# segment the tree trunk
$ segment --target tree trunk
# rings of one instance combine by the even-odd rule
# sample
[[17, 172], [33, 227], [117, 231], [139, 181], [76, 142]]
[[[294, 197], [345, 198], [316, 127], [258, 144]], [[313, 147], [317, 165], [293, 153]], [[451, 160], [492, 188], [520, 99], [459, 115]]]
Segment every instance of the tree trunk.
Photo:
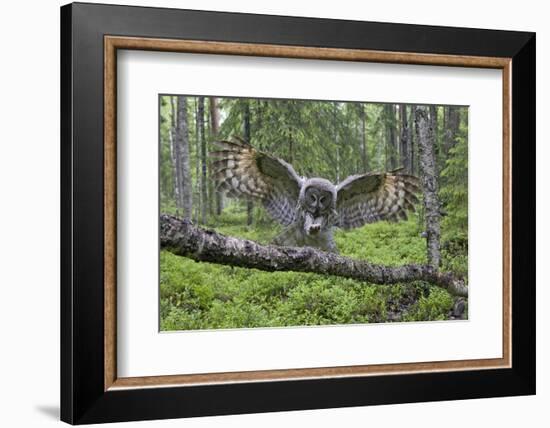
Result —
[[183, 218], [190, 219], [192, 214], [192, 183], [190, 165], [189, 134], [188, 126], [187, 103], [186, 97], [182, 96], [177, 96], [177, 121], [176, 144], [176, 155], [179, 160], [176, 165], [177, 167], [177, 177], [179, 193], [179, 207], [183, 210]]
[[439, 161], [441, 157], [441, 152], [438, 139], [437, 115], [437, 107], [434, 105], [429, 105], [429, 120], [430, 126], [433, 131], [433, 146], [434, 154], [436, 162], [436, 172], [439, 164], [440, 165]]
[[194, 97], [195, 132], [195, 178], [196, 176], [194, 192], [196, 201], [194, 213], [194, 218], [196, 223], [200, 224], [201, 202], [201, 182], [200, 177], [201, 173], [200, 156], [201, 149], [200, 148], [200, 135], [198, 113], [198, 102], [197, 97]]
[[384, 107], [385, 117], [386, 141], [386, 170], [390, 171], [397, 168], [397, 148], [396, 133], [395, 106], [392, 104], [386, 104]]
[[[215, 97], [210, 97], [209, 100], [210, 111], [211, 125], [212, 138], [215, 140], [219, 138], [219, 118], [218, 99]], [[223, 196], [222, 192], [215, 190], [215, 211], [217, 216], [221, 215], [223, 208]], [[214, 186], [217, 190], [217, 181]]]
[[408, 164], [407, 169], [411, 175], [416, 175], [415, 167], [416, 169], [415, 154], [414, 121], [414, 108], [411, 106], [409, 109], [408, 125], [407, 129], [408, 151]]
[[460, 112], [458, 107], [454, 106], [444, 107], [446, 113], [446, 117], [444, 137], [444, 156], [446, 161], [450, 149], [454, 147], [458, 133], [460, 121]]
[[160, 235], [161, 247], [178, 255], [190, 258], [194, 260], [269, 271], [286, 271], [307, 272], [344, 277], [376, 284], [392, 284], [422, 280], [444, 288], [454, 295], [467, 297], [468, 289], [464, 281], [450, 273], [442, 273], [428, 265], [408, 265], [393, 267], [372, 264], [367, 261], [353, 259], [322, 251], [309, 247], [292, 247], [261, 245], [256, 242], [233, 237], [228, 237], [211, 230], [206, 230], [195, 226], [187, 220], [182, 221], [170, 215], [162, 214], [160, 220]]
[[426, 225], [427, 251], [428, 263], [437, 270], [440, 264], [440, 205], [438, 197], [438, 183], [436, 167], [434, 125], [434, 121], [431, 121], [428, 115], [428, 108], [424, 106], [417, 106], [415, 109], [415, 122], [418, 131], [417, 140], [419, 149], [420, 173], [423, 190]]
[[294, 151], [293, 136], [292, 129], [289, 129], [288, 131], [288, 135], [289, 153], [288, 161], [291, 165], [293, 163]]
[[410, 168], [409, 170], [410, 163], [408, 158], [409, 154], [409, 134], [408, 127], [407, 110], [406, 105], [402, 104], [399, 107], [399, 114], [401, 127], [400, 131], [400, 165], [404, 168], [407, 173], [411, 173]]
[[364, 104], [360, 104], [361, 122], [361, 148], [362, 170], [363, 173], [368, 171], [367, 144], [367, 131], [366, 133], [367, 114], [366, 109]]
[[332, 113], [331, 126], [333, 134], [333, 140], [336, 146], [335, 157], [336, 155], [336, 160], [335, 164], [336, 170], [336, 183], [340, 183], [340, 177], [341, 173], [340, 166], [340, 151], [338, 135], [337, 128], [337, 103], [333, 101], [332, 106]]
[[170, 131], [169, 135], [170, 141], [170, 149], [171, 167], [173, 187], [173, 200], [175, 201], [176, 211], [179, 216], [179, 209], [182, 209], [179, 184], [178, 171], [178, 167], [180, 163], [179, 158], [179, 153], [177, 150], [176, 138], [177, 126], [177, 112], [176, 97], [170, 95], [169, 99], [170, 103]]
[[201, 207], [201, 223], [206, 225], [207, 217], [208, 200], [207, 187], [207, 154], [205, 130], [204, 115], [204, 97], [198, 97], [198, 121], [200, 140], [201, 175], [200, 180], [201, 198], [202, 202]]
[[[243, 127], [244, 129], [245, 140], [250, 144], [252, 143], [251, 138], [251, 118], [249, 100], [244, 101]], [[247, 225], [251, 225], [253, 222], [253, 207], [254, 207], [252, 199], [247, 199]]]

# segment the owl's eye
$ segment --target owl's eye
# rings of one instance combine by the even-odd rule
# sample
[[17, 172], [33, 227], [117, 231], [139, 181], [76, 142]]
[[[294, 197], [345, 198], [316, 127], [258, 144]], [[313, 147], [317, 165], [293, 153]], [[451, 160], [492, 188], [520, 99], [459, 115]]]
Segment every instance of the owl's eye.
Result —
[[322, 210], [324, 210], [329, 207], [332, 199], [332, 195], [327, 193], [323, 193], [320, 197], [319, 200], [319, 204]]

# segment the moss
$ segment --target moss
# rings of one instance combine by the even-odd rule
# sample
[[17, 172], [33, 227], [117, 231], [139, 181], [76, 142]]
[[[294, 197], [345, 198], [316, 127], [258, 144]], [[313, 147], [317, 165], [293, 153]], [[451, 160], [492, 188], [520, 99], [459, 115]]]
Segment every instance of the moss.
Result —
[[[329, 277], [310, 273], [280, 272], [273, 273], [194, 261], [161, 250], [160, 265], [160, 313], [162, 330], [210, 329], [340, 324], [397, 321], [412, 321], [446, 319], [454, 299], [445, 290], [422, 283], [380, 286], [338, 277]], [[388, 265], [425, 262], [425, 240], [421, 237], [416, 218], [396, 224], [382, 222], [345, 232], [337, 230], [335, 238], [341, 254]], [[208, 226], [226, 234], [268, 243], [281, 229], [267, 220], [250, 226], [244, 226], [246, 212], [236, 204], [225, 209], [222, 216]], [[443, 262], [458, 269], [467, 270], [467, 259], [455, 258], [450, 250]]]
[[429, 286], [429, 291], [426, 295], [422, 295], [416, 304], [415, 303], [403, 317], [403, 321], [429, 321], [444, 320], [448, 318], [448, 315], [452, 308], [454, 302], [452, 297], [444, 290], [434, 286]]

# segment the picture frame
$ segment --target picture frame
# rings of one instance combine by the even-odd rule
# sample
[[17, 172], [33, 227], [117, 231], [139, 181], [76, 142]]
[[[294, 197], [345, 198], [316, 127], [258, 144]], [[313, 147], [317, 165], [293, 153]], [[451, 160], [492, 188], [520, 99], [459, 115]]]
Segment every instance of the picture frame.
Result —
[[[74, 3], [61, 7], [61, 420], [75, 424], [338, 407], [535, 394], [535, 37], [532, 33], [213, 12]], [[503, 72], [503, 290], [503, 358], [376, 365], [310, 368], [129, 378], [117, 377], [116, 212], [117, 50], [132, 50], [400, 64], [435, 65], [499, 69]]]

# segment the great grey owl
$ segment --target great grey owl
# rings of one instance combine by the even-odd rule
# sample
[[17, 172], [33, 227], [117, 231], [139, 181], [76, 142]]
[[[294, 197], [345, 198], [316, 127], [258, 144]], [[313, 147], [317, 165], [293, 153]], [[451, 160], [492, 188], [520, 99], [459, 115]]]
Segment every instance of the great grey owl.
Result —
[[414, 210], [414, 205], [418, 200], [415, 194], [419, 191], [417, 178], [410, 175], [390, 173], [368, 173], [350, 176], [336, 186], [324, 178], [308, 178], [299, 176], [291, 165], [284, 161], [257, 150], [241, 139], [215, 142], [220, 149], [211, 153], [213, 173], [213, 177], [218, 183], [218, 190], [223, 191], [230, 197], [251, 198], [261, 201], [270, 216], [286, 228], [276, 237], [273, 243], [278, 245], [315, 247], [327, 251], [338, 252], [333, 237], [334, 227], [349, 229], [382, 220], [398, 221], [407, 219], [407, 211]]

